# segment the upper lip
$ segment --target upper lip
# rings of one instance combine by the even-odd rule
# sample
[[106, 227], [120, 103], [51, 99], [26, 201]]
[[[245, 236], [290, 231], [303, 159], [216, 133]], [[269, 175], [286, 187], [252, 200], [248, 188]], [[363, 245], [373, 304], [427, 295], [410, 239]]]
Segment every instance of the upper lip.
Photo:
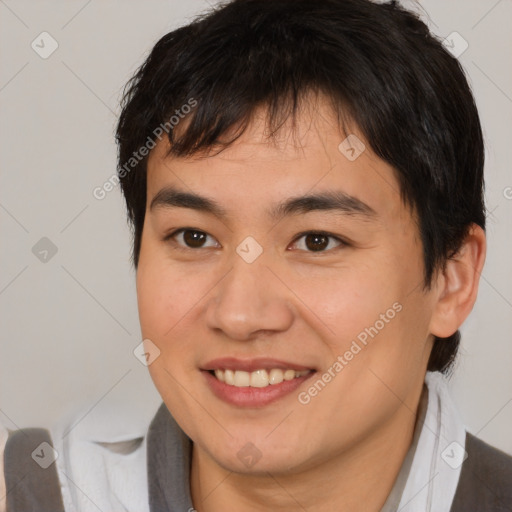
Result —
[[234, 357], [224, 357], [209, 361], [202, 366], [202, 369], [209, 371], [219, 369], [229, 369], [235, 371], [237, 370], [242, 371], [251, 372], [262, 369], [280, 369], [284, 370], [291, 369], [299, 371], [309, 370], [313, 370], [313, 368], [291, 362], [270, 358], [239, 359]]

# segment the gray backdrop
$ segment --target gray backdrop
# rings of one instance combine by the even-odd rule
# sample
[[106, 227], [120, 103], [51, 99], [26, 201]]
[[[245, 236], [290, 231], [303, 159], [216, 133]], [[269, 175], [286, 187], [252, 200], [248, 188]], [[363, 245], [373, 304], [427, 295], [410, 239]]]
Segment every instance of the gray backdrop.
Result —
[[[72, 411], [90, 411], [114, 404], [121, 411], [153, 410], [160, 401], [145, 368], [132, 353], [140, 341], [133, 271], [129, 261], [130, 247], [123, 202], [117, 188], [100, 201], [93, 196], [93, 188], [100, 186], [115, 172], [116, 152], [113, 135], [121, 88], [159, 37], [209, 6], [206, 1], [42, 1], [0, 0], [0, 69], [1, 135], [0, 220], [1, 224], [0, 279], [1, 340], [0, 363], [0, 420], [6, 427], [49, 426]], [[482, 276], [478, 303], [463, 329], [463, 348], [451, 386], [469, 431], [512, 454], [512, 346], [510, 334], [512, 327], [512, 176], [510, 172], [512, 112], [511, 34], [512, 6], [511, 0], [427, 1], [417, 5], [436, 34], [448, 41], [468, 73], [479, 105], [487, 144], [488, 257]]]

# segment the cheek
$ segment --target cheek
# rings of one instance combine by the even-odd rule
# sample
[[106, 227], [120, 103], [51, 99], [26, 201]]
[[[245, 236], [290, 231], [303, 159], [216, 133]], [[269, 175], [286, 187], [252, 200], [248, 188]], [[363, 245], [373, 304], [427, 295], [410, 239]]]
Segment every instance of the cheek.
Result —
[[193, 314], [194, 306], [198, 301], [197, 293], [200, 286], [200, 279], [196, 274], [178, 269], [170, 264], [157, 246], [149, 244], [141, 252], [136, 278], [139, 315], [143, 339], [150, 339], [160, 350], [159, 356], [148, 367], [152, 380], [167, 406], [171, 410], [177, 419], [184, 423], [186, 419], [178, 411], [188, 411], [190, 405], [180, 383], [185, 382], [193, 367], [193, 351], [185, 338], [186, 324]]
[[[322, 279], [313, 281], [315, 285], [309, 280], [297, 286], [297, 295], [303, 298], [304, 303], [312, 306], [313, 311], [318, 312], [319, 319], [330, 328], [328, 336], [331, 343], [339, 343], [341, 349], [348, 338], [355, 338], [359, 334], [379, 320], [381, 314], [385, 314], [400, 297], [400, 288], [389, 272], [382, 272], [372, 264], [335, 269]], [[389, 313], [393, 316], [394, 310]]]
[[164, 272], [159, 272], [157, 266], [153, 266], [149, 269], [139, 269], [137, 277], [137, 296], [141, 328], [145, 337], [163, 338], [186, 312], [188, 300], [190, 293], [190, 279], [185, 284], [182, 279], [172, 278], [167, 268]]
[[143, 336], [156, 339], [162, 341], [172, 335], [174, 327], [193, 309], [194, 304], [198, 302], [204, 279], [199, 272], [192, 271], [186, 267], [173, 263], [166, 257], [165, 250], [158, 244], [149, 240], [143, 240], [136, 277], [137, 289], [137, 297], [140, 321]]
[[297, 293], [319, 316], [315, 321], [316, 331], [325, 333], [325, 340], [334, 363], [336, 356], [347, 354], [348, 364], [352, 369], [350, 373], [355, 378], [357, 373], [367, 373], [370, 367], [390, 375], [396, 374], [396, 369], [401, 368], [406, 372], [413, 367], [417, 369], [423, 364], [425, 348], [428, 336], [429, 306], [418, 284], [422, 279], [422, 266], [411, 263], [412, 256], [407, 266], [402, 264], [399, 257], [380, 255], [380, 259], [338, 270], [327, 279], [317, 281], [317, 286], [313, 287], [303, 284]]

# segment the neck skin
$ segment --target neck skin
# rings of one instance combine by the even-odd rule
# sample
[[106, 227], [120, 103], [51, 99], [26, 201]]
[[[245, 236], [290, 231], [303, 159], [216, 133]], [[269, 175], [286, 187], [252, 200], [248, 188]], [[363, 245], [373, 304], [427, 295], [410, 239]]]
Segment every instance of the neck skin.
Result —
[[230, 472], [221, 467], [194, 443], [193, 447], [190, 480], [192, 501], [197, 512], [216, 512], [230, 510], [245, 512], [321, 510], [325, 512], [349, 511], [354, 512], [379, 512], [389, 496], [412, 441], [417, 419], [418, 406], [423, 386], [423, 381], [421, 387], [413, 392], [390, 420], [349, 450], [325, 460], [322, 464], [301, 473], [285, 474], [249, 475]]

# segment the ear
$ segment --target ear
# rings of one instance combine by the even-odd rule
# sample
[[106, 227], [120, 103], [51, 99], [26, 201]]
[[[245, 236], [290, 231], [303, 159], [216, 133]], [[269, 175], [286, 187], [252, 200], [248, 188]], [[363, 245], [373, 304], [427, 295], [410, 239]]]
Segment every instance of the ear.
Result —
[[486, 251], [486, 240], [485, 233], [479, 225], [472, 224], [468, 234], [458, 252], [451, 258], [447, 260], [445, 270], [438, 272], [435, 282], [437, 297], [430, 323], [430, 332], [437, 337], [445, 338], [450, 336], [457, 331], [471, 311], [476, 300], [479, 282], [485, 259]]

